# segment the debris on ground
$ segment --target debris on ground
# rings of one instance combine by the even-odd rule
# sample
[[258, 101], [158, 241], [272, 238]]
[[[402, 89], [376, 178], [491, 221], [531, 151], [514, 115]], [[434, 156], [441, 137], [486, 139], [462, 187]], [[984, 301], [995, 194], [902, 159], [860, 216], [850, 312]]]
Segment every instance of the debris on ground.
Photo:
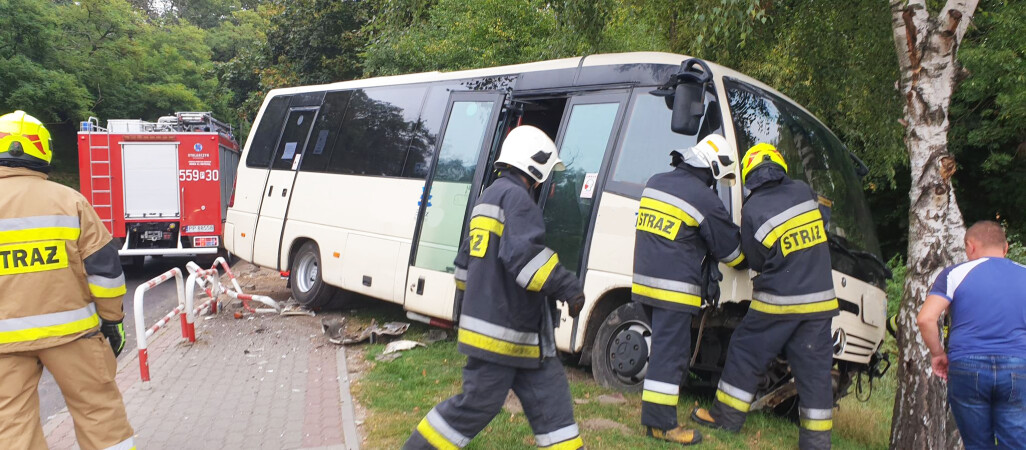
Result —
[[387, 344], [382, 354], [388, 354], [395, 353], [412, 349], [418, 347], [426, 347], [425, 344], [416, 341], [408, 340], [399, 340]]
[[423, 340], [428, 345], [448, 339], [448, 335], [446, 331], [442, 329], [436, 328], [431, 328], [427, 333]]
[[372, 319], [371, 324], [354, 334], [346, 333], [344, 337], [341, 341], [341, 344], [347, 345], [365, 342], [376, 343], [383, 336], [399, 336], [405, 333], [410, 327], [410, 323], [400, 322], [388, 322], [381, 326], [378, 325], [376, 320]]
[[346, 319], [345, 317], [328, 317], [321, 320], [322, 331], [328, 338], [329, 342], [336, 344], [341, 344], [344, 338], [344, 327]]
[[280, 315], [285, 316], [309, 316], [314, 317], [317, 315], [314, 311], [307, 309], [302, 306], [292, 298], [288, 298], [286, 305], [281, 309]]

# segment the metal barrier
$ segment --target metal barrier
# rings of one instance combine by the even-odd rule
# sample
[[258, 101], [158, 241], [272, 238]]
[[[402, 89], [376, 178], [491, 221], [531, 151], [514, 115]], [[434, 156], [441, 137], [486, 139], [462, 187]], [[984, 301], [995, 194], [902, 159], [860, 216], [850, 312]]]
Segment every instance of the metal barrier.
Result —
[[[183, 308], [185, 300], [185, 287], [183, 281], [181, 268], [173, 268], [139, 286], [135, 291], [134, 300], [135, 326], [137, 337], [137, 343], [140, 367], [140, 374], [143, 382], [150, 381], [147, 347], [147, 338], [169, 322]], [[176, 282], [178, 301], [178, 306], [149, 329], [145, 329], [143, 302], [144, 294], [148, 291], [160, 284], [173, 278]], [[183, 328], [183, 338], [186, 332]]]
[[[280, 314], [281, 306], [269, 296], [245, 294], [224, 258], [218, 257], [210, 269], [202, 269], [197, 263], [189, 261], [186, 265], [189, 275], [184, 283], [182, 269], [173, 268], [139, 286], [136, 290], [134, 300], [135, 321], [140, 364], [140, 374], [143, 382], [150, 381], [147, 347], [147, 338], [171, 321], [176, 314], [180, 316], [182, 330], [182, 337], [196, 343], [195, 318], [206, 310], [216, 314], [220, 308], [218, 298], [223, 293], [233, 299], [240, 301], [245, 309], [251, 312], [258, 312], [249, 305], [252, 300], [268, 306]], [[145, 293], [160, 284], [173, 278], [177, 281], [178, 305], [154, 325], [143, 332], [145, 325], [143, 302]], [[218, 265], [222, 267], [230, 278], [234, 290], [226, 287], [221, 283]], [[196, 287], [203, 290], [209, 298], [199, 306], [195, 305]]]
[[[273, 309], [276, 313], [281, 313], [281, 306], [273, 299], [267, 296], [261, 295], [245, 294], [224, 258], [219, 256], [214, 262], [210, 270], [214, 270], [219, 265], [224, 269], [235, 289], [226, 288], [220, 282], [218, 277], [210, 278], [208, 275], [201, 279], [205, 283], [209, 282], [214, 293], [213, 295], [209, 289], [207, 292], [209, 296], [216, 297], [218, 292], [223, 292], [231, 298], [242, 302], [243, 308], [252, 313], [258, 312], [250, 305], [251, 301], [259, 302]], [[190, 273], [197, 273], [204, 270], [194, 262], [188, 262], [187, 267]], [[203, 283], [200, 287], [206, 287]]]
[[[195, 317], [200, 314], [202, 310], [209, 306], [211, 303], [215, 303], [213, 309], [216, 313], [216, 299], [219, 294], [215, 286], [219, 286], [219, 283], [215, 285], [209, 278], [217, 279], [219, 272], [215, 269], [205, 269], [193, 270], [187, 264], [190, 274], [186, 282], [185, 303], [185, 307], [181, 314], [183, 333], [183, 337], [187, 338], [190, 342], [196, 342], [195, 329]], [[195, 296], [195, 288], [198, 286], [203, 287], [210, 298], [198, 308], [194, 308]], [[212, 283], [212, 287], [206, 288], [201, 280]]]

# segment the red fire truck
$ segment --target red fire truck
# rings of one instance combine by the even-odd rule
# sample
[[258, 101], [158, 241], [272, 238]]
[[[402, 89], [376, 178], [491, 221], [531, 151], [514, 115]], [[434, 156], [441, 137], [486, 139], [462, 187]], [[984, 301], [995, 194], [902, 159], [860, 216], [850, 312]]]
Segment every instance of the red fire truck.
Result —
[[140, 120], [109, 120], [106, 127], [100, 127], [96, 117], [82, 123], [79, 134], [80, 189], [121, 246], [120, 255], [139, 265], [146, 255], [215, 255], [222, 249], [222, 225], [233, 191], [235, 177], [241, 152], [229, 125], [217, 120], [208, 112], [179, 112], [151, 122]]

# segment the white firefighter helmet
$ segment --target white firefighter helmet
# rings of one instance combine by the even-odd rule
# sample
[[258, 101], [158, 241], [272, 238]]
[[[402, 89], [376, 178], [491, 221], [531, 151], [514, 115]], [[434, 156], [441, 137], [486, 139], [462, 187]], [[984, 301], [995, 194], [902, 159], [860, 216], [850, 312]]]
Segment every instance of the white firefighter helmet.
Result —
[[546, 181], [552, 171], [560, 171], [565, 170], [565, 166], [559, 157], [554, 142], [541, 130], [533, 126], [523, 125], [513, 129], [504, 140], [500, 154], [495, 163], [498, 169], [503, 165], [519, 169], [538, 183]]
[[697, 143], [696, 145], [682, 152], [683, 162], [694, 167], [701, 168], [708, 168], [716, 179], [720, 179], [728, 176], [735, 176], [737, 163], [730, 152], [728, 143], [724, 137], [717, 134], [711, 134]]

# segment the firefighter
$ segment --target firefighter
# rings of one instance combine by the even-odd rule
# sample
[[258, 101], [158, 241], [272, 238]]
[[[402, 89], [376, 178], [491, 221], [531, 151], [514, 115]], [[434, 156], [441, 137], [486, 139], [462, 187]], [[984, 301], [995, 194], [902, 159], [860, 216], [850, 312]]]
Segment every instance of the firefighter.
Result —
[[642, 304], [652, 326], [651, 348], [642, 397], [642, 421], [648, 437], [688, 445], [699, 443], [702, 438], [700, 432], [678, 426], [676, 405], [683, 376], [687, 371], [690, 355], [692, 319], [702, 307], [703, 260], [709, 255], [733, 268], [743, 264], [745, 258], [741, 251], [738, 226], [733, 223], [724, 205], [711, 188], [717, 179], [733, 174], [737, 163], [724, 151], [730, 147], [722, 136], [711, 135], [689, 149], [671, 152], [673, 170], [651, 176], [643, 193], [637, 217], [632, 299]]
[[770, 364], [781, 352], [785, 355], [795, 378], [799, 401], [800, 432], [799, 447], [803, 449], [825, 449], [830, 447], [833, 398], [831, 374], [832, 361], [831, 318], [838, 314], [838, 303], [834, 293], [827, 233], [818, 195], [805, 183], [791, 180], [787, 174], [787, 163], [771, 144], [761, 143], [750, 148], [741, 162], [742, 182], [751, 193], [742, 207], [741, 233], [742, 247], [751, 268], [760, 273], [753, 279], [753, 292], [749, 311], [731, 337], [726, 361], [711, 410], [699, 408], [692, 413], [692, 419], [703, 425], [737, 432], [742, 427], [758, 386]]
[[134, 449], [133, 430], [128, 422], [123, 401], [115, 381], [116, 357], [124, 347], [122, 296], [127, 292], [117, 250], [108, 231], [86, 199], [75, 190], [47, 180], [52, 154], [50, 135], [42, 123], [20, 110], [0, 117], [0, 215], [0, 389], [0, 441], [6, 449], [47, 449], [40, 421], [37, 387], [44, 367], [53, 375], [63, 394], [74, 423], [79, 445], [82, 449]]
[[455, 261], [457, 286], [464, 289], [457, 349], [468, 357], [463, 372], [463, 392], [439, 404], [421, 421], [405, 444], [406, 449], [451, 449], [463, 447], [499, 413], [511, 388], [521, 401], [539, 448], [565, 450], [584, 448], [573, 414], [572, 399], [563, 367], [557, 358], [554, 340], [554, 303], [548, 302], [546, 297], [567, 301], [570, 317], [576, 317], [584, 306], [584, 296], [578, 279], [560, 264], [557, 254], [545, 245], [545, 226], [540, 208], [534, 202], [533, 193], [548, 177], [552, 171], [565, 169], [554, 144], [541, 130], [527, 125], [514, 128], [506, 138], [495, 165], [500, 177], [483, 192], [472, 213], [469, 236], [462, 245]]

